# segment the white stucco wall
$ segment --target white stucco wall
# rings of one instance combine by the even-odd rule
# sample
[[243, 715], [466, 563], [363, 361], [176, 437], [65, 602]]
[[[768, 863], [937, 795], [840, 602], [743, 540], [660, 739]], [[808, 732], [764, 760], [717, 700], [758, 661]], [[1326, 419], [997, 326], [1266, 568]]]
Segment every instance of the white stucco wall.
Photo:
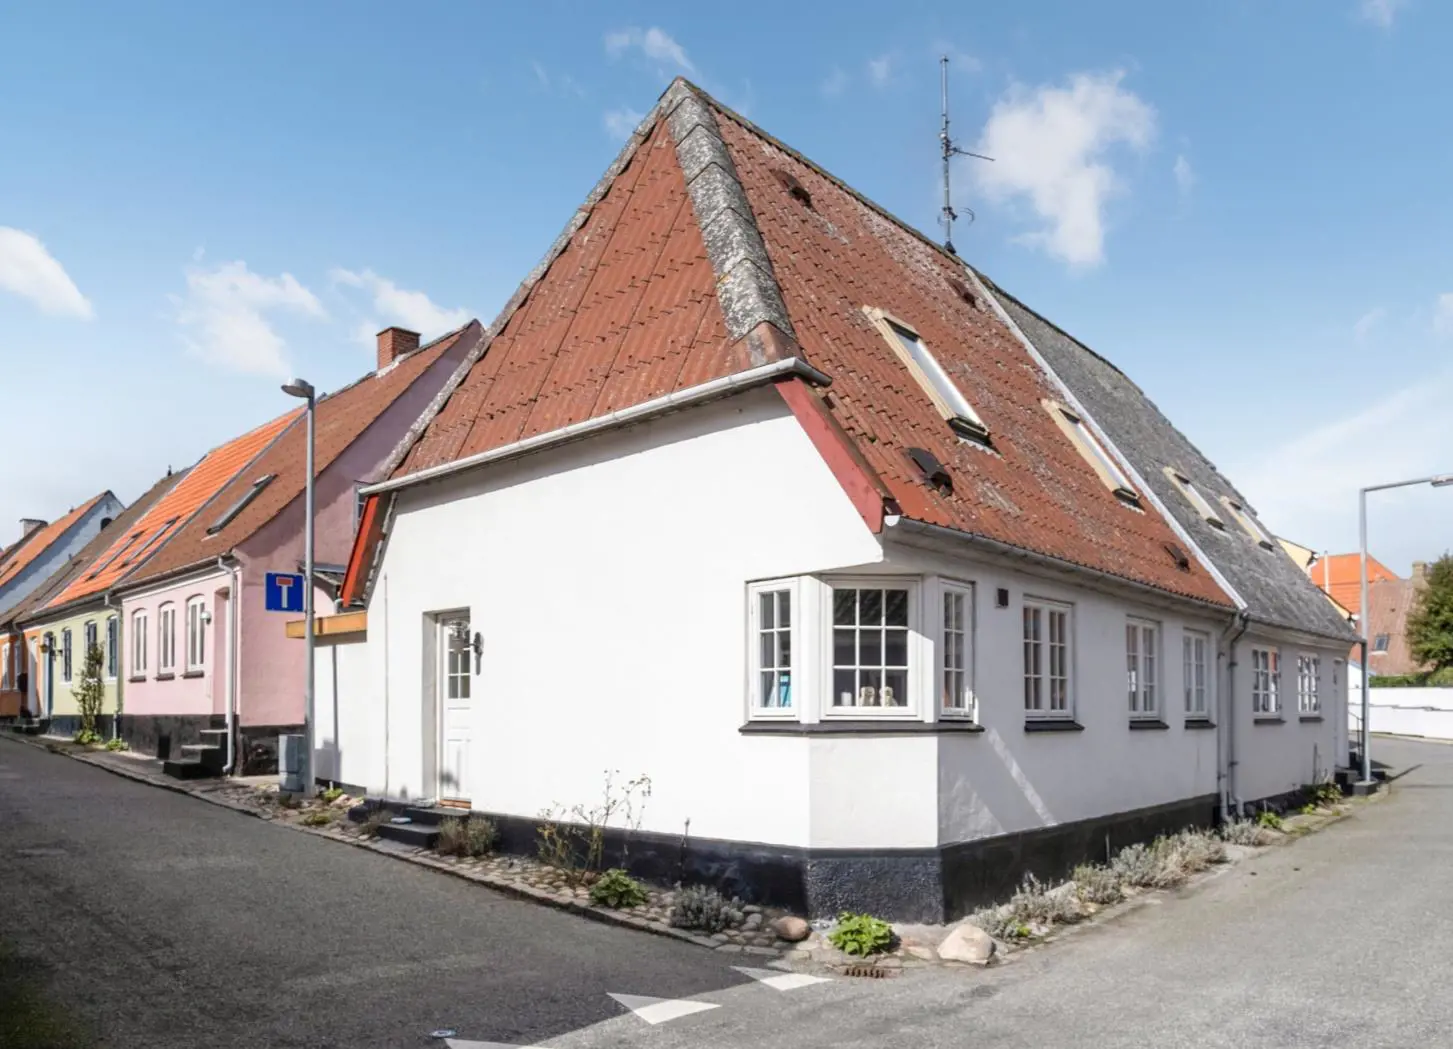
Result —
[[[1371, 728], [1374, 733], [1414, 736], [1453, 741], [1453, 688], [1374, 688], [1370, 689]], [[1360, 731], [1360, 693], [1351, 695], [1347, 721], [1352, 735]], [[1375, 742], [1371, 752], [1376, 756]]]

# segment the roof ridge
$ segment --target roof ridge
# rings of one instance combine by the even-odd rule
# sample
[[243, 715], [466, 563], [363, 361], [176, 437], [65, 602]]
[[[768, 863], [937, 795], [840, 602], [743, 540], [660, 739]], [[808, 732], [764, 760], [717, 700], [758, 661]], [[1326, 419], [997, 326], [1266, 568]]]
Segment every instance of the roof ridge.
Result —
[[458, 336], [476, 321], [472, 317], [470, 321], [437, 337], [394, 359], [384, 368], [371, 370], [336, 390], [327, 392], [316, 399], [319, 404], [337, 397], [358, 387], [371, 380], [381, 378], [390, 373], [399, 365], [433, 348], [447, 339]]

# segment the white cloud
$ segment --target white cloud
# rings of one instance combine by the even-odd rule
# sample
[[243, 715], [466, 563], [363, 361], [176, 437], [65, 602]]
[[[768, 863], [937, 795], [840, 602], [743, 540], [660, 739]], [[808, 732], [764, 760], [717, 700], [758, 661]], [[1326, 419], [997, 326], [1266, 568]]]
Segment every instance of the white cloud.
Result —
[[820, 86], [821, 94], [827, 98], [835, 98], [841, 95], [846, 89], [849, 83], [849, 75], [841, 69], [835, 67], [823, 81]]
[[627, 107], [610, 110], [603, 114], [603, 124], [610, 137], [623, 141], [631, 136], [645, 115], [640, 112]]
[[891, 53], [869, 60], [867, 66], [869, 80], [876, 87], [882, 87], [887, 85], [891, 79], [893, 70], [894, 57]]
[[1381, 307], [1375, 307], [1361, 315], [1353, 326], [1354, 338], [1360, 342], [1365, 340], [1373, 330], [1386, 316], [1386, 310]]
[[90, 319], [93, 315], [92, 305], [81, 293], [60, 263], [54, 258], [35, 235], [13, 228], [0, 226], [0, 288], [30, 301], [46, 313]]
[[[1281, 445], [1253, 452], [1231, 473], [1266, 522], [1278, 534], [1336, 552], [1357, 548], [1357, 491], [1361, 486], [1447, 472], [1453, 439], [1453, 415], [1445, 407], [1453, 398], [1453, 372], [1445, 372], [1368, 402], [1361, 410], [1338, 416]], [[1378, 493], [1370, 542], [1379, 557], [1406, 566], [1412, 559], [1437, 557], [1450, 545], [1446, 523], [1453, 504], [1453, 490], [1408, 489]], [[1441, 512], [1416, 512], [1426, 499], [1436, 499]]]
[[635, 26], [608, 32], [605, 38], [605, 49], [612, 58], [617, 58], [630, 50], [638, 50], [647, 58], [657, 63], [658, 67], [671, 67], [694, 76], [697, 70], [681, 45], [665, 31], [655, 26], [643, 30]]
[[1433, 327], [1438, 334], [1448, 336], [1453, 335], [1453, 292], [1439, 294], [1435, 302]]
[[1359, 10], [1362, 18], [1385, 30], [1391, 28], [1398, 14], [1407, 4], [1407, 0], [1361, 0]]
[[280, 311], [321, 319], [328, 315], [317, 298], [288, 272], [272, 278], [251, 272], [244, 261], [224, 262], [209, 270], [195, 266], [187, 271], [187, 296], [173, 300], [177, 307], [176, 320], [183, 330], [183, 338], [190, 352], [214, 364], [241, 373], [280, 377], [289, 373], [284, 340], [273, 328], [267, 315]]
[[974, 175], [982, 192], [993, 202], [1024, 198], [1043, 222], [1043, 228], [1023, 238], [1075, 266], [1093, 266], [1103, 261], [1104, 209], [1109, 198], [1121, 189], [1121, 182], [1105, 158], [1116, 144], [1143, 151], [1155, 136], [1156, 116], [1153, 107], [1121, 85], [1122, 71], [1099, 74], [1075, 74], [1065, 86], [1044, 85], [1032, 90], [1016, 85], [996, 103], [974, 150], [996, 158], [994, 163], [975, 162]]
[[464, 308], [448, 309], [435, 304], [424, 292], [400, 288], [392, 281], [368, 269], [358, 271], [336, 268], [329, 273], [333, 283], [359, 288], [371, 296], [373, 306], [381, 320], [363, 322], [358, 329], [360, 340], [371, 345], [377, 331], [387, 326], [397, 325], [419, 333], [427, 340], [468, 323], [472, 315]]
[[1196, 174], [1190, 162], [1183, 154], [1178, 154], [1173, 167], [1173, 172], [1179, 191], [1183, 194], [1187, 194], [1193, 189], [1196, 182]]

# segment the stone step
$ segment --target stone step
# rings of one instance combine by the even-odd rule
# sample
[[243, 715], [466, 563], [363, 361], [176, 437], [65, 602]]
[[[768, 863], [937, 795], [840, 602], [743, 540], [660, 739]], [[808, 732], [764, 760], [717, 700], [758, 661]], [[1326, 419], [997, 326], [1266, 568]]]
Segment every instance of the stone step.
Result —
[[195, 759], [182, 759], [180, 760], [168, 760], [163, 763], [163, 773], [173, 778], [185, 780], [216, 777], [217, 770]]
[[436, 827], [416, 823], [404, 824], [385, 823], [379, 829], [379, 837], [420, 848], [432, 849], [436, 844], [440, 835]]
[[412, 819], [415, 824], [424, 825], [436, 828], [445, 820], [451, 818], [462, 818], [467, 819], [470, 814], [470, 810], [438, 806], [414, 807], [405, 809], [402, 814]]
[[197, 744], [184, 744], [179, 749], [184, 759], [191, 758], [196, 760], [214, 773], [220, 774], [225, 765], [225, 751], [218, 747], [204, 743]]
[[200, 730], [199, 735], [207, 742], [214, 746], [225, 747], [229, 731], [225, 728], [211, 728]]

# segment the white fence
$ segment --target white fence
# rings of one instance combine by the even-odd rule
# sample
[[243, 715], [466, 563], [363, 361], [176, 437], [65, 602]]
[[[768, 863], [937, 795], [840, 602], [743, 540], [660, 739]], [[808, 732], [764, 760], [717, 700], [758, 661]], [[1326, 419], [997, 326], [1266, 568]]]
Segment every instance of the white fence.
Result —
[[[1372, 732], [1447, 740], [1453, 740], [1453, 688], [1374, 688], [1370, 690], [1370, 727]], [[1348, 696], [1349, 729], [1355, 741], [1361, 728], [1361, 693], [1355, 687]]]

